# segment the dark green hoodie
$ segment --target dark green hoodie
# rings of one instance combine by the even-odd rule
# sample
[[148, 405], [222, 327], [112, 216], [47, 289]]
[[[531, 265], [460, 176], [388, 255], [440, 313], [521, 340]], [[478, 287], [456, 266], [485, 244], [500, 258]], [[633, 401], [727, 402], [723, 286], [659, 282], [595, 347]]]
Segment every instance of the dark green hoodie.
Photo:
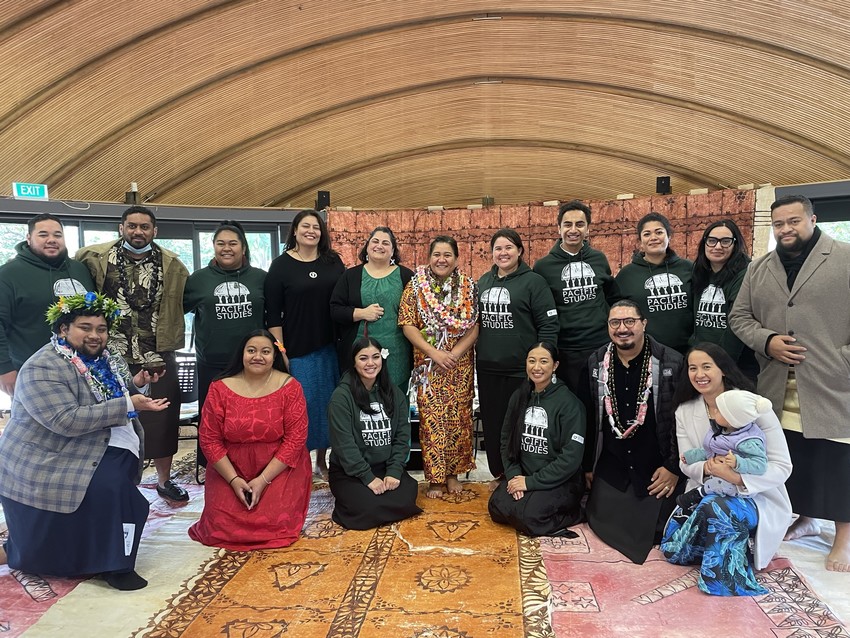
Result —
[[747, 269], [744, 268], [722, 287], [717, 287], [715, 281], [718, 274], [713, 272], [709, 275], [709, 283], [702, 292], [699, 299], [694, 299], [695, 311], [694, 333], [691, 340], [691, 345], [703, 342], [711, 342], [721, 346], [737, 361], [745, 348], [744, 344], [737, 338], [728, 325], [728, 317], [736, 298]]
[[266, 271], [246, 265], [231, 271], [222, 270], [213, 260], [208, 267], [199, 270], [190, 275], [185, 285], [183, 299], [184, 312], [195, 312], [195, 333], [197, 357], [201, 362], [217, 367], [227, 365], [240, 341], [248, 332], [264, 327], [264, 284]]
[[24, 240], [16, 245], [17, 256], [0, 268], [0, 375], [18, 369], [27, 359], [50, 340], [52, 330], [45, 320], [45, 312], [59, 297], [94, 291], [95, 287], [88, 269], [85, 265], [68, 257], [66, 250], [55, 259], [47, 260], [33, 253]]
[[502, 278], [497, 275], [498, 270], [495, 265], [481, 277], [478, 283], [479, 293], [479, 318], [480, 330], [476, 348], [478, 370], [514, 377], [525, 377], [525, 352], [536, 342], [546, 342], [556, 345], [558, 336], [558, 323], [554, 302], [545, 281], [524, 263], [520, 263], [518, 269]]
[[636, 252], [631, 263], [622, 268], [615, 278], [622, 296], [635, 302], [640, 306], [647, 321], [646, 332], [661, 343], [682, 353], [686, 352], [693, 330], [692, 270], [693, 266], [691, 261], [679, 257], [669, 248], [667, 256], [662, 264], [655, 265], [645, 260], [642, 254]]
[[394, 411], [391, 417], [386, 414], [376, 384], [369, 394], [369, 403], [379, 409], [376, 415], [364, 414], [355, 403], [351, 387], [353, 371], [344, 373], [338, 386], [332, 394], [328, 407], [328, 416], [331, 451], [330, 462], [341, 467], [346, 475], [360, 479], [365, 486], [376, 478], [371, 467], [380, 463], [386, 463], [386, 475], [401, 479], [410, 447], [409, 403], [404, 393], [393, 384]]
[[[582, 471], [586, 425], [585, 410], [581, 402], [560, 380], [555, 380], [540, 393], [532, 392], [525, 411], [524, 430], [521, 436], [519, 459], [513, 462], [508, 459], [508, 443], [513, 424], [506, 422], [502, 429], [501, 452], [505, 469], [505, 476], [508, 480], [519, 475], [526, 476], [526, 486], [528, 490], [552, 489], [569, 481], [577, 472]], [[528, 385], [524, 384], [512, 396], [509, 403], [506, 420], [510, 419], [528, 389]]]
[[620, 298], [607, 258], [603, 253], [592, 248], [585, 242], [578, 254], [572, 255], [563, 250], [559, 241], [547, 255], [537, 261], [533, 270], [544, 278], [553, 294], [560, 321], [558, 349], [575, 352], [596, 349], [609, 340], [606, 324], [609, 306]]

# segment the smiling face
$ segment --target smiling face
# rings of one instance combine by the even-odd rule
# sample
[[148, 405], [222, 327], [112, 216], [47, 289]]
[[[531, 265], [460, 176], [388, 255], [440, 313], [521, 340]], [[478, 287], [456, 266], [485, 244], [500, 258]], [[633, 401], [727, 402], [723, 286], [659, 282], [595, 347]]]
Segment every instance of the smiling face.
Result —
[[51, 259], [58, 257], [66, 248], [64, 236], [63, 227], [58, 222], [47, 219], [36, 223], [32, 233], [27, 234], [26, 239], [31, 251], [36, 255], [44, 258]]
[[313, 215], [305, 215], [301, 220], [296, 228], [295, 233], [296, 249], [317, 248], [321, 238], [321, 225], [317, 217]]
[[435, 276], [441, 279], [448, 277], [454, 270], [457, 264], [457, 258], [451, 245], [444, 242], [439, 242], [434, 245], [430, 255], [430, 267]]
[[156, 236], [157, 230], [150, 216], [143, 213], [134, 213], [127, 216], [123, 224], [119, 224], [119, 232], [122, 236], [124, 240], [134, 248], [139, 249], [143, 248], [149, 245]]
[[559, 228], [559, 232], [562, 242], [561, 246], [565, 250], [574, 254], [578, 252], [582, 247], [588, 235], [589, 229], [585, 213], [581, 210], [570, 210], [564, 212]]
[[[706, 242], [704, 246], [705, 256], [712, 268], [715, 272], [719, 271], [726, 263], [730, 258], [735, 248], [734, 241], [734, 235], [732, 231], [724, 226], [717, 226], [711, 230], [706, 238]], [[713, 243], [717, 242], [713, 247], [708, 244]], [[730, 244], [724, 248], [723, 243]]]
[[698, 393], [708, 399], [714, 399], [725, 390], [723, 381], [724, 375], [711, 356], [704, 352], [699, 350], [694, 350], [688, 356], [688, 376], [691, 383]]
[[519, 264], [519, 260], [522, 253], [516, 245], [506, 237], [499, 237], [494, 241], [492, 252], [494, 264], [497, 266], [499, 276], [503, 277], [517, 270]]
[[244, 248], [238, 234], [232, 231], [227, 230], [223, 230], [219, 232], [214, 241], [215, 260], [220, 267], [227, 270], [239, 268], [242, 264], [245, 253]]
[[354, 358], [354, 368], [366, 388], [369, 389], [373, 386], [382, 368], [383, 362], [380, 351], [374, 346], [371, 345], [357, 352]]
[[771, 217], [772, 228], [776, 242], [787, 252], [792, 254], [801, 252], [805, 244], [813, 235], [816, 222], [816, 215], [808, 216], [801, 202], [795, 202], [775, 208], [772, 212]]
[[376, 231], [367, 243], [367, 256], [370, 262], [378, 264], [388, 264], [393, 255], [394, 250], [391, 237], [388, 233], [381, 231]]
[[59, 330], [59, 336], [65, 339], [70, 347], [85, 356], [96, 357], [100, 356], [106, 347], [108, 338], [108, 325], [106, 319], [100, 314], [99, 316], [78, 316], [70, 324], [61, 326]]
[[669, 243], [669, 237], [666, 229], [662, 223], [657, 221], [649, 221], [643, 225], [639, 235], [639, 250], [644, 253], [646, 258], [650, 261], [659, 259], [663, 262]]
[[243, 350], [243, 361], [244, 373], [248, 376], [264, 376], [270, 374], [274, 360], [274, 354], [275, 346], [266, 336], [255, 336], [248, 340]]
[[528, 352], [526, 363], [526, 371], [529, 379], [534, 385], [535, 391], [539, 392], [543, 390], [551, 384], [553, 375], [558, 366], [558, 362], [554, 361], [552, 356], [546, 348], [541, 347], [537, 347]]
[[[642, 348], [644, 343], [646, 320], [639, 317], [638, 311], [634, 308], [626, 306], [619, 306], [610, 309], [608, 319], [608, 330], [610, 339], [618, 350], [629, 352], [633, 350]], [[633, 323], [632, 327], [626, 324]]]

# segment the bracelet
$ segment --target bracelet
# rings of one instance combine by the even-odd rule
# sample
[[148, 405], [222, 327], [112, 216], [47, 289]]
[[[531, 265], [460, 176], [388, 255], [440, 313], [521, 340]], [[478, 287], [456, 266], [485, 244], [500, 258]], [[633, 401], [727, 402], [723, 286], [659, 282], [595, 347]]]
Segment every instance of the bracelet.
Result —
[[271, 482], [267, 480], [264, 474], [264, 472], [261, 472], [261, 476], [266, 484], [267, 485], [271, 485]]
[[232, 485], [232, 482], [237, 478], [239, 478], [239, 475], [237, 474], [227, 483], [230, 485]]

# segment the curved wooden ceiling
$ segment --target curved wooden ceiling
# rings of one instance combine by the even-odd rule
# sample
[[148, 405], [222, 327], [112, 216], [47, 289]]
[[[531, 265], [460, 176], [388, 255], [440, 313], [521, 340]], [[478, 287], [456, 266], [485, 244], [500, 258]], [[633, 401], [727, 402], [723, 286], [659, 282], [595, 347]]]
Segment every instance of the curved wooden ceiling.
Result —
[[134, 180], [148, 202], [234, 206], [311, 206], [317, 190], [331, 190], [332, 204], [371, 209], [476, 203], [490, 195], [498, 204], [569, 198], [610, 198], [621, 192], [652, 193], [657, 175], [671, 175], [674, 192], [768, 182], [785, 184], [850, 178], [850, 9], [845, 3], [810, 0], [658, 1], [645, 4], [627, 0], [524, 2], [355, 0], [173, 1], [32, 0], [3, 3], [0, 25], [0, 194], [9, 194], [12, 180], [48, 183], [53, 198], [116, 201]]

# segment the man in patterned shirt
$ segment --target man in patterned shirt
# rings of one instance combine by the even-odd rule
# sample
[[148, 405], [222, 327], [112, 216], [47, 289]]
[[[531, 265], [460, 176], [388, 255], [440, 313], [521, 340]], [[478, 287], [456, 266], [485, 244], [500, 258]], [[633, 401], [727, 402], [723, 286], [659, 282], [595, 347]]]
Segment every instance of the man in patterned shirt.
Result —
[[157, 491], [162, 497], [176, 501], [188, 501], [188, 492], [170, 479], [172, 460], [177, 448], [180, 412], [180, 392], [174, 351], [184, 346], [184, 324], [182, 306], [183, 289], [189, 272], [174, 253], [159, 246], [153, 241], [157, 234], [156, 218], [152, 211], [142, 206], [132, 206], [124, 212], [118, 229], [121, 238], [115, 241], [84, 247], [77, 252], [76, 259], [86, 264], [99, 291], [117, 300], [123, 313], [118, 331], [109, 341], [109, 349], [123, 356], [130, 365], [133, 374], [143, 367], [153, 373], [165, 368], [168, 372], [152, 389], [152, 397], [169, 399], [170, 407], [165, 411], [144, 413], [140, 420], [144, 429], [146, 458], [153, 458], [158, 477]]

